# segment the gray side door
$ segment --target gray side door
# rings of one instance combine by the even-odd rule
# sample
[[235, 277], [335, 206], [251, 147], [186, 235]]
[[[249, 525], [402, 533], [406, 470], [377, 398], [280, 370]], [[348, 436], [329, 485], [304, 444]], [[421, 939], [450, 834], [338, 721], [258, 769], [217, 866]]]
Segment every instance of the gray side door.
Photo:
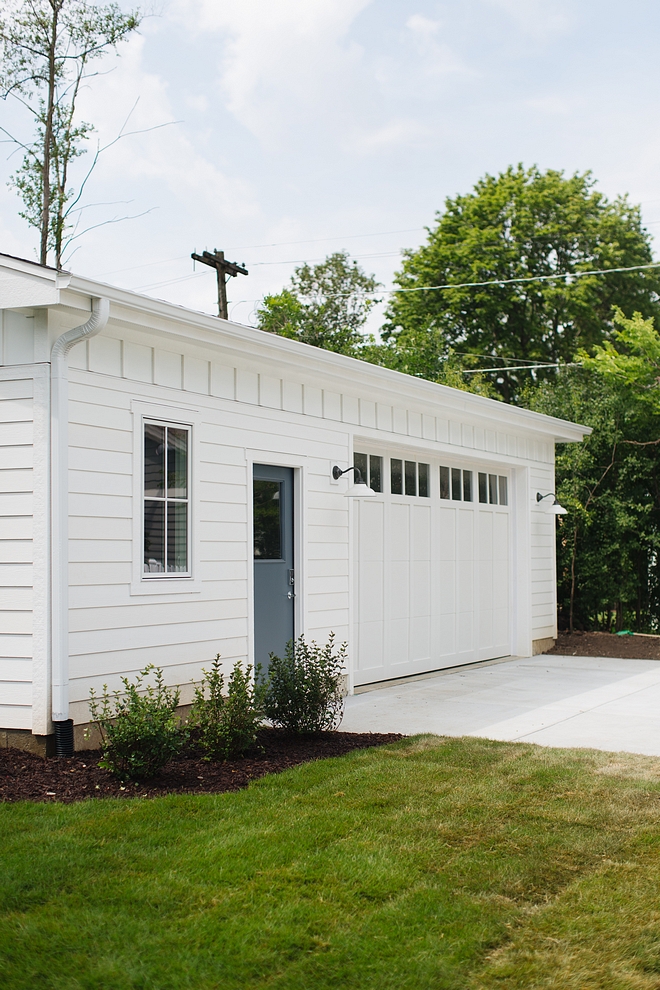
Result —
[[253, 470], [253, 527], [255, 664], [261, 664], [263, 674], [267, 673], [270, 652], [282, 656], [287, 642], [294, 637], [294, 615], [293, 470], [289, 468], [255, 464]]

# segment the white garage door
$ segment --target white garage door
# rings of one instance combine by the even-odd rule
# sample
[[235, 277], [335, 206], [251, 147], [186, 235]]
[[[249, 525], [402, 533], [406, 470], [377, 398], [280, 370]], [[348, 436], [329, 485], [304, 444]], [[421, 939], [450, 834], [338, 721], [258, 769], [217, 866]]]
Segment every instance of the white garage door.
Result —
[[355, 576], [357, 645], [354, 682], [359, 685], [510, 654], [510, 518], [508, 477], [502, 473], [490, 473], [450, 464], [426, 464], [387, 456], [357, 453], [355, 463], [371, 475], [372, 487], [383, 489], [376, 498], [355, 501]]

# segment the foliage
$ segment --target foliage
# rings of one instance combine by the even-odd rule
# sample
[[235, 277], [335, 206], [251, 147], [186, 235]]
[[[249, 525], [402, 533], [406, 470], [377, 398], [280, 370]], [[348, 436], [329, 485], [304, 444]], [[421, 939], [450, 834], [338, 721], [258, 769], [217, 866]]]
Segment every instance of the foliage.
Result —
[[334, 633], [331, 633], [325, 646], [321, 647], [315, 642], [307, 643], [302, 635], [297, 641], [288, 641], [283, 659], [270, 653], [269, 679], [264, 704], [264, 712], [274, 725], [295, 733], [315, 732], [336, 728], [340, 723], [343, 712], [343, 697], [341, 689], [341, 680], [347, 657], [345, 642], [334, 652]]
[[556, 454], [556, 493], [569, 514], [557, 520], [558, 607], [560, 625], [566, 628], [634, 628], [640, 631], [657, 631], [660, 627], [660, 572], [657, 559], [660, 548], [660, 452], [657, 445], [647, 443], [649, 437], [660, 437], [660, 410], [655, 411], [614, 376], [601, 375], [596, 361], [585, 360], [585, 366], [561, 371], [555, 383], [545, 383], [525, 395], [529, 406], [538, 411], [593, 427], [593, 433], [580, 444], [558, 444]]
[[296, 269], [289, 287], [277, 294], [266, 296], [257, 312], [257, 322], [260, 329], [332, 351], [357, 357], [369, 341], [362, 332], [370, 310], [375, 303], [374, 294], [379, 286], [375, 278], [364, 273], [356, 261], [351, 262], [346, 251], [332, 254], [319, 264], [312, 266], [306, 263]]
[[70, 984], [75, 959], [74, 986], [114, 988], [296, 990], [440, 990], [530, 990], [652, 990], [658, 983], [660, 845], [657, 840], [658, 759], [463, 738], [416, 737], [397, 744], [312, 763], [256, 781], [235, 793], [45, 804], [4, 804], [0, 816], [0, 967], [3, 985], [14, 990], [53, 990]]
[[262, 719], [263, 685], [252, 683], [252, 667], [243, 668], [240, 662], [236, 662], [229, 679], [227, 696], [223, 694], [224, 678], [220, 670], [220, 655], [218, 654], [213, 662], [210, 670], [204, 670], [204, 678], [200, 686], [196, 687], [194, 701], [190, 716], [190, 726], [199, 730], [200, 743], [206, 754], [206, 759], [226, 759], [241, 755], [256, 742], [256, 733]]
[[[600, 343], [611, 328], [613, 302], [630, 315], [636, 309], [648, 318], [658, 313], [659, 276], [654, 270], [570, 278], [576, 272], [648, 264], [653, 261], [649, 235], [642, 227], [640, 209], [622, 196], [610, 202], [596, 190], [590, 172], [567, 177], [555, 170], [524, 169], [521, 164], [494, 177], [486, 174], [469, 194], [448, 198], [422, 248], [404, 252], [403, 267], [395, 279], [401, 290], [392, 296], [383, 333], [388, 353], [382, 362], [416, 376], [438, 381], [449, 352], [484, 356], [492, 367], [493, 359], [509, 359], [502, 366], [539, 362], [571, 362], [577, 350]], [[498, 390], [509, 401], [518, 399], [523, 386], [533, 380], [527, 371], [502, 372], [495, 380]], [[500, 284], [435, 291], [416, 291], [425, 286], [483, 282], [502, 279]], [[557, 275], [570, 276], [539, 281], [505, 281]]]
[[[163, 766], [180, 753], [188, 736], [175, 714], [180, 696], [178, 689], [169, 689], [164, 685], [163, 670], [150, 664], [140, 671], [133, 683], [126, 677], [121, 678], [125, 693], [116, 691], [112, 699], [105, 684], [101, 698], [97, 699], [94, 690], [90, 690], [90, 712], [101, 733], [102, 741], [102, 758], [99, 765], [106, 768], [121, 779], [138, 780], [152, 776]], [[156, 685], [148, 685], [143, 690], [143, 682], [153, 672]]]
[[82, 85], [91, 77], [90, 64], [114, 49], [140, 25], [140, 12], [123, 13], [117, 3], [100, 6], [81, 0], [18, 0], [5, 5], [5, 14], [0, 16], [0, 96], [16, 98], [31, 115], [35, 126], [33, 140], [20, 140], [1, 127], [2, 132], [25, 154], [12, 182], [23, 202], [22, 218], [40, 231], [40, 262], [46, 265], [49, 251], [54, 251], [55, 267], [61, 267], [63, 252], [70, 240], [67, 236], [72, 227], [74, 211], [79, 210], [79, 203], [91, 169], [75, 189], [70, 186], [70, 168], [75, 159], [84, 154], [84, 143], [94, 129], [90, 123], [76, 121], [77, 103]]

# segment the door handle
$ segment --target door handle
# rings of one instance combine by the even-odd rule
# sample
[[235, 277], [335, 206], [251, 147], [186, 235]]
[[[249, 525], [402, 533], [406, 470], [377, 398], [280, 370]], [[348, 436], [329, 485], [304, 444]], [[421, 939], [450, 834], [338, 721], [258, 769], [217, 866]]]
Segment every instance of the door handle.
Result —
[[293, 592], [289, 591], [287, 594], [287, 598], [288, 600], [292, 600], [295, 598], [295, 594]]

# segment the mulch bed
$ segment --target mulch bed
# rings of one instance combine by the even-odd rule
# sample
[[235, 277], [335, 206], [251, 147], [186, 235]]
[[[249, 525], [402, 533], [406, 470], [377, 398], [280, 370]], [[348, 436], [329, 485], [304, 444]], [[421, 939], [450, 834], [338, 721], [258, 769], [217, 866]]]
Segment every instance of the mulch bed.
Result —
[[555, 647], [545, 652], [551, 655], [559, 655], [620, 658], [627, 659], [645, 659], [660, 660], [660, 637], [636, 635], [619, 636], [615, 634], [604, 632], [582, 632], [576, 631], [571, 634], [566, 632], [560, 632]]
[[276, 729], [262, 729], [259, 733], [259, 747], [242, 758], [225, 762], [206, 761], [193, 749], [166, 765], [157, 776], [136, 784], [120, 782], [107, 771], [98, 767], [100, 751], [81, 751], [71, 758], [44, 758], [15, 749], [0, 750], [0, 802], [27, 800], [41, 802], [72, 802], [84, 799], [114, 797], [154, 797], [172, 793], [218, 793], [246, 788], [250, 781], [313, 760], [343, 755], [354, 750], [383, 745], [403, 739], [401, 734], [325, 732], [307, 736], [292, 736]]

